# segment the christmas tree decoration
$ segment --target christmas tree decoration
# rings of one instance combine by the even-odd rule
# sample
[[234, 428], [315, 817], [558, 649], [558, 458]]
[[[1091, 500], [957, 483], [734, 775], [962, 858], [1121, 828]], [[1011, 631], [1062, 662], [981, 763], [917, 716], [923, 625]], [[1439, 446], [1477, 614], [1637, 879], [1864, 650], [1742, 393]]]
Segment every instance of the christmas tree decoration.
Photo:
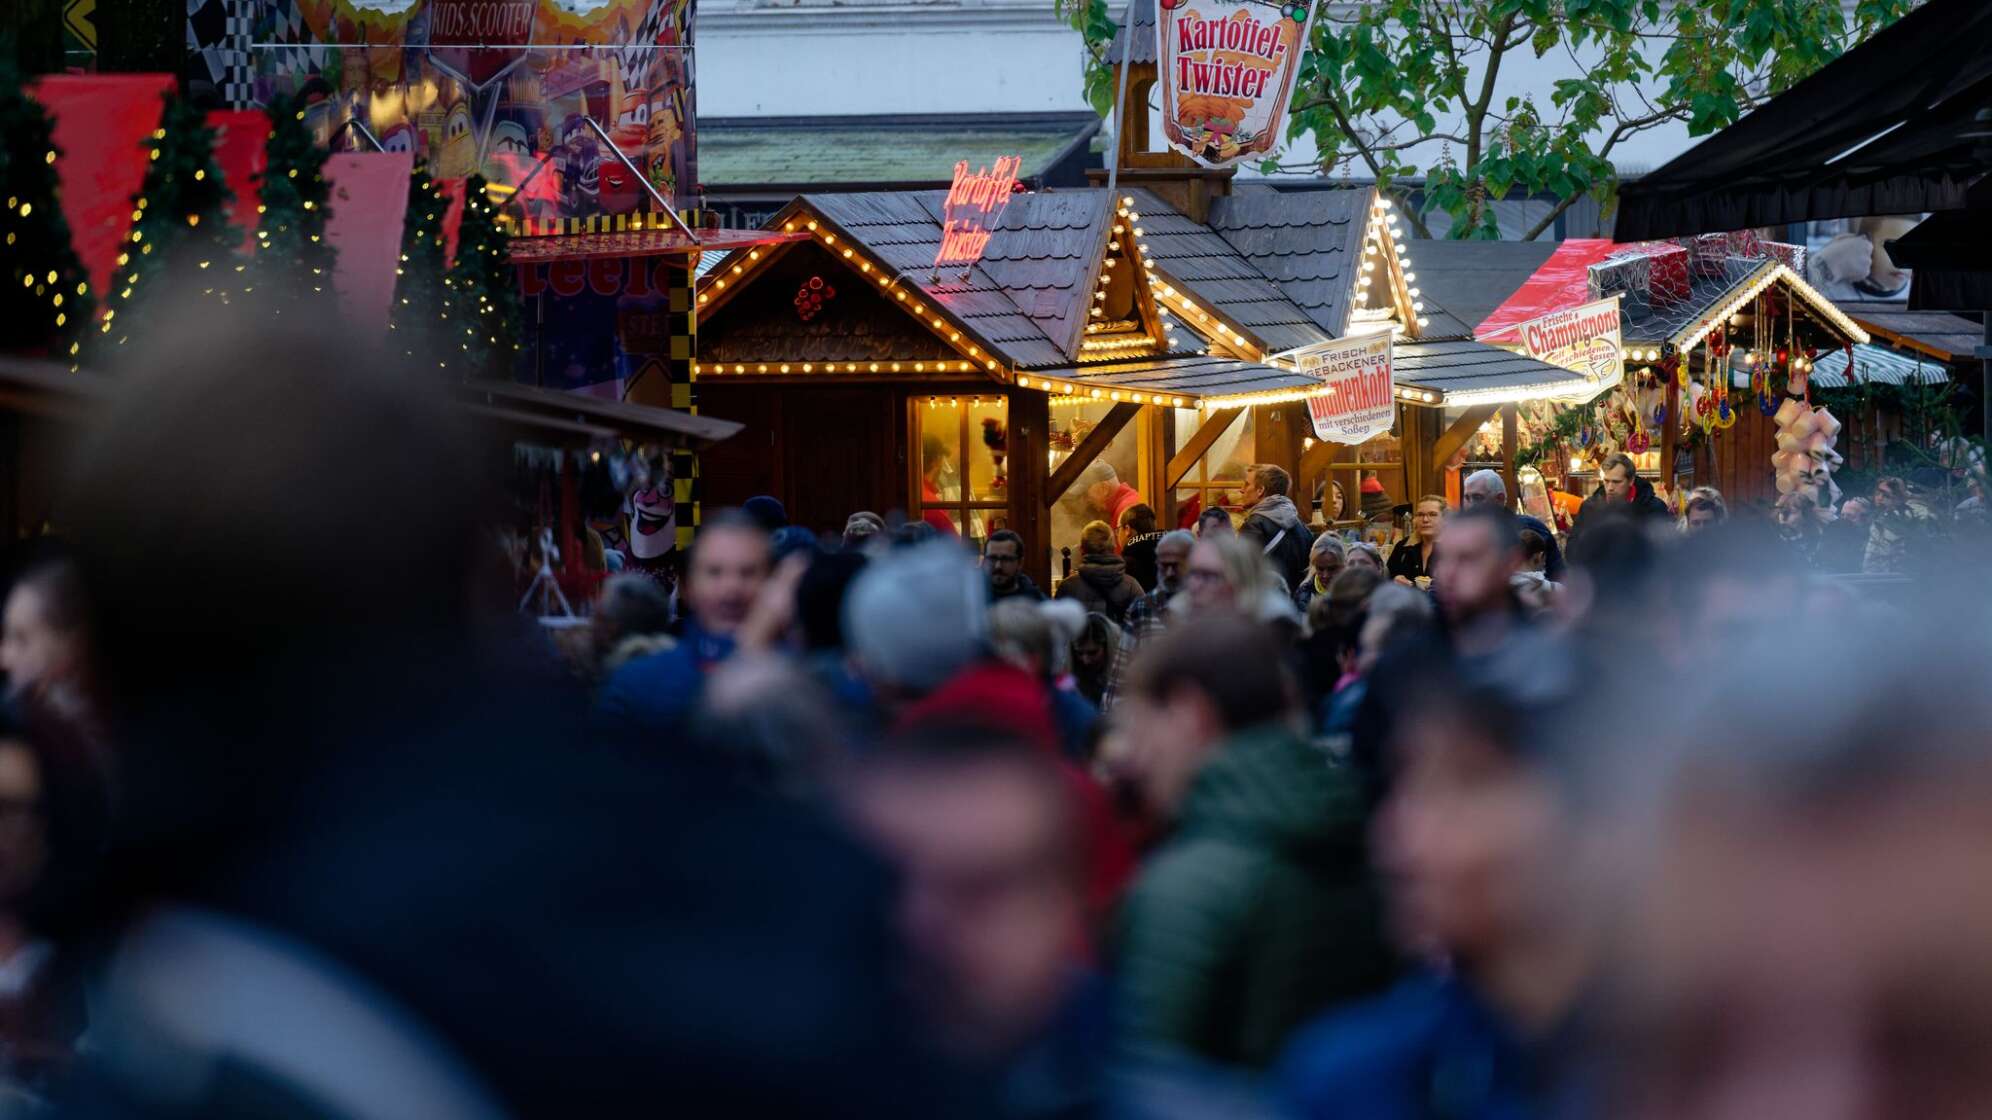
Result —
[[259, 185], [259, 223], [254, 250], [249, 262], [246, 290], [259, 290], [274, 314], [294, 305], [323, 303], [318, 297], [330, 291], [336, 253], [325, 237], [330, 186], [322, 171], [329, 152], [318, 145], [305, 125], [302, 101], [279, 95], [267, 108], [271, 126], [267, 146], [267, 161]]
[[451, 290], [446, 279], [446, 253], [444, 219], [450, 200], [425, 170], [417, 169], [410, 178], [408, 201], [396, 274], [396, 286], [390, 312], [390, 342], [404, 354], [422, 364], [447, 368], [450, 352], [461, 352], [449, 345], [457, 329], [452, 322]]
[[513, 267], [509, 260], [509, 237], [497, 220], [498, 206], [488, 197], [486, 180], [474, 174], [468, 178], [455, 258], [446, 277], [452, 319], [457, 325], [456, 337], [467, 377], [500, 377], [508, 375], [516, 348], [517, 325], [521, 311]]
[[70, 229], [58, 201], [57, 162], [62, 155], [52, 142], [53, 122], [40, 104], [27, 97], [10, 62], [0, 60], [0, 194], [6, 206], [0, 213], [0, 259], [6, 262], [0, 277], [0, 351], [43, 353], [72, 360], [79, 350], [78, 340], [93, 318], [94, 305], [85, 270], [73, 248]]
[[225, 208], [234, 195], [225, 184], [214, 156], [214, 135], [202, 111], [186, 99], [167, 93], [160, 127], [147, 142], [149, 166], [139, 194], [133, 198], [132, 227], [121, 247], [99, 332], [91, 337], [98, 347], [114, 349], [147, 332], [155, 302], [191, 291], [217, 293], [236, 266], [233, 249], [240, 236], [227, 224]]

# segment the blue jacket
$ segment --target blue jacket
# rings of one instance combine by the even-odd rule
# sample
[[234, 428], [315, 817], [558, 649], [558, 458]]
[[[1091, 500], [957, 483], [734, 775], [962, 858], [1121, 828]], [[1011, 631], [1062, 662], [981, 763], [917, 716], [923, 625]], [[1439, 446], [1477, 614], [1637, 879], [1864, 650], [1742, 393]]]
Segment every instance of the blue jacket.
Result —
[[1546, 1114], [1536, 1096], [1534, 1061], [1475, 994], [1456, 978], [1422, 974], [1406, 980], [1381, 997], [1332, 1012], [1306, 1028], [1287, 1050], [1276, 1073], [1276, 1092], [1290, 1115], [1305, 1120], [1529, 1120]]
[[676, 734], [695, 709], [702, 694], [705, 673], [731, 655], [735, 646], [732, 637], [708, 634], [694, 621], [687, 621], [683, 635], [674, 647], [630, 660], [609, 677], [598, 694], [595, 713], [597, 728], [606, 736], [628, 740]]

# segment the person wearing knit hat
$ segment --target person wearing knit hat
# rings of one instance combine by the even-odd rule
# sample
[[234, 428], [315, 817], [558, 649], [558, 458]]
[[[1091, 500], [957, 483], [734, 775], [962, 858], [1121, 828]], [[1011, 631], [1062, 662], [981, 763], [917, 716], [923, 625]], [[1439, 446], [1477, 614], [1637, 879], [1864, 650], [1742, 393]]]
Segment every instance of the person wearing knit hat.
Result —
[[954, 541], [935, 541], [898, 550], [875, 559], [854, 584], [844, 606], [844, 629], [851, 657], [866, 680], [883, 696], [917, 697], [933, 690], [985, 651], [987, 628], [987, 594], [984, 577]]

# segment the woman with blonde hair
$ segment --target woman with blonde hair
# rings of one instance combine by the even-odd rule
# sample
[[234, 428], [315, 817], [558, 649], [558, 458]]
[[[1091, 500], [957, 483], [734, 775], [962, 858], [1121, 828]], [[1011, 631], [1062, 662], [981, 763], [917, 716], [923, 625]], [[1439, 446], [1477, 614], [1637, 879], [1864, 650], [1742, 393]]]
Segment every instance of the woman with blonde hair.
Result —
[[1233, 535], [1201, 539], [1192, 551], [1184, 573], [1184, 594], [1172, 601], [1172, 605], [1186, 601], [1183, 608], [1193, 615], [1231, 610], [1265, 622], [1284, 622], [1299, 630], [1300, 618], [1283, 581], [1254, 542]]
[[1416, 587], [1417, 581], [1428, 576], [1432, 560], [1433, 546], [1439, 536], [1443, 519], [1449, 508], [1447, 500], [1440, 495], [1427, 495], [1418, 499], [1413, 508], [1411, 534], [1393, 548], [1388, 561], [1388, 573], [1398, 584]]

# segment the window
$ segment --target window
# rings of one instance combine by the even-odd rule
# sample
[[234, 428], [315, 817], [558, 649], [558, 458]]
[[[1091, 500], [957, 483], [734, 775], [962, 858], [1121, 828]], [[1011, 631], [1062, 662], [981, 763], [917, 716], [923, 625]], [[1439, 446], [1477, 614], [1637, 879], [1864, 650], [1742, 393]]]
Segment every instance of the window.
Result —
[[[1110, 522], [1116, 510], [1099, 502], [1113, 492], [1111, 487], [1100, 487], [1097, 468], [1092, 479], [1083, 474], [1062, 493], [1054, 496], [1049, 521], [1053, 581], [1063, 578], [1067, 549], [1075, 571], [1079, 562], [1081, 533], [1087, 522], [1106, 520], [1117, 533], [1119, 526]], [[1051, 402], [1051, 446], [1048, 469], [1054, 473], [1114, 407], [1113, 402], [1055, 396]], [[1124, 425], [1093, 462], [1112, 471], [1114, 480], [1132, 487], [1139, 485], [1138, 419]]]
[[1001, 397], [928, 396], [914, 399], [916, 445], [920, 448], [920, 485], [914, 506], [922, 518], [939, 528], [943, 520], [965, 539], [980, 544], [992, 531], [1009, 526], [1007, 398]]
[[[1233, 414], [1231, 424], [1177, 485], [1176, 498], [1179, 519], [1192, 519], [1208, 508], [1219, 507], [1243, 514], [1238, 493], [1245, 480], [1246, 469], [1257, 461], [1255, 419], [1253, 409], [1242, 409], [1243, 416]], [[1215, 414], [1188, 409], [1174, 409], [1175, 447], [1181, 447], [1188, 443], [1205, 421]]]

